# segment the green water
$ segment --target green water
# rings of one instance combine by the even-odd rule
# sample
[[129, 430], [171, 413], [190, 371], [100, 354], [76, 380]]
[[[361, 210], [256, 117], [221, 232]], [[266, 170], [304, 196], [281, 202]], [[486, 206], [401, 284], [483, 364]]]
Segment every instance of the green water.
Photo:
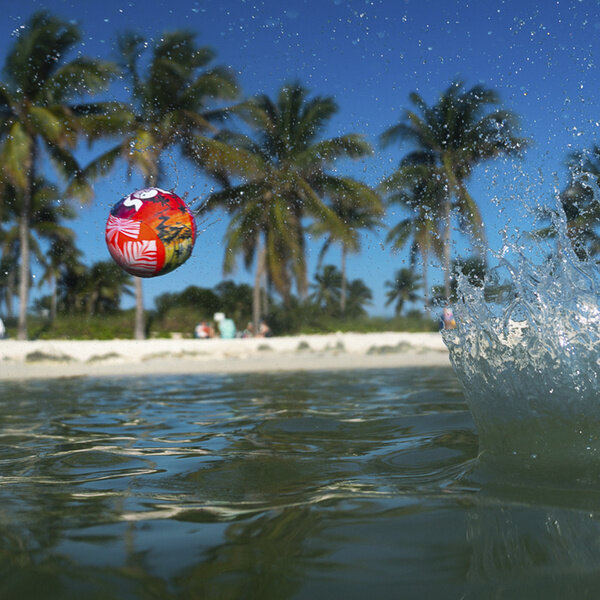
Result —
[[478, 438], [459, 385], [450, 368], [352, 372], [61, 380], [0, 384], [0, 599], [142, 599], [431, 598], [597, 598], [600, 581], [600, 493], [595, 489], [557, 489], [505, 483], [501, 474], [483, 475], [476, 462]]

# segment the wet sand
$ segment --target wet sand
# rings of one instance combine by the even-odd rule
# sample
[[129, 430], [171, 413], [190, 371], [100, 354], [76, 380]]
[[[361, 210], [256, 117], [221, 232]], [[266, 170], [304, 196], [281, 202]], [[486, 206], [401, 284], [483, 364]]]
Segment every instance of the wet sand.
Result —
[[120, 340], [64, 340], [32, 341], [0, 340], [0, 380], [93, 376], [144, 376], [172, 374], [302, 371], [449, 366], [448, 353], [439, 333], [401, 333], [390, 332], [362, 334], [348, 333], [231, 340], [212, 339], [208, 340], [182, 339]]

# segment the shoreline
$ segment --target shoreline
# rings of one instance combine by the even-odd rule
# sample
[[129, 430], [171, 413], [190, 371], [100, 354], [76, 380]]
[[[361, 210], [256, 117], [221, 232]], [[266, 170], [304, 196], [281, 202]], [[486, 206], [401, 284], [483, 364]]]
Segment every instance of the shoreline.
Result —
[[361, 334], [343, 333], [224, 340], [220, 339], [76, 340], [38, 340], [32, 341], [0, 340], [0, 381], [74, 377], [107, 377], [225, 373], [276, 372], [450, 366], [447, 350], [439, 333], [386, 332]]

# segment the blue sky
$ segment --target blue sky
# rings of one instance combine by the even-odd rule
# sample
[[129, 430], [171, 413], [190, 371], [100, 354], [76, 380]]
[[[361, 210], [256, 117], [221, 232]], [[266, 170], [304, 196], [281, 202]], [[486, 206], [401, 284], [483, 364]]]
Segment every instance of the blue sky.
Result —
[[[327, 134], [362, 133], [376, 146], [379, 135], [401, 117], [411, 91], [418, 91], [430, 104], [457, 77], [471, 85], [481, 82], [499, 92], [505, 106], [520, 115], [522, 134], [534, 141], [522, 162], [495, 161], [477, 170], [469, 187], [483, 211], [490, 245], [497, 250], [501, 244], [500, 229], [511, 233], [528, 225], [522, 203], [549, 202], [557, 186], [562, 188], [567, 177], [563, 162], [568, 153], [600, 142], [600, 74], [597, 51], [600, 32], [600, 7], [595, 0], [540, 1], [512, 0], [495, 3], [439, 0], [313, 0], [211, 1], [105, 0], [91, 3], [68, 0], [37, 1], [23, 0], [5, 9], [0, 28], [0, 53], [2, 57], [31, 13], [43, 7], [64, 18], [78, 22], [84, 33], [81, 51], [87, 55], [111, 57], [116, 32], [133, 28], [151, 40], [167, 29], [187, 28], [197, 32], [199, 43], [215, 48], [218, 62], [234, 68], [246, 96], [262, 92], [273, 95], [284, 82], [298, 80], [316, 94], [335, 96], [340, 108]], [[178, 271], [145, 282], [146, 304], [150, 308], [154, 295], [194, 285], [211, 287], [222, 279], [223, 237], [227, 221], [223, 215], [213, 214], [202, 224], [192, 257]], [[124, 173], [116, 171], [111, 177], [96, 184], [96, 197], [91, 205], [82, 208], [75, 226], [88, 263], [109, 258], [104, 241], [104, 225], [111, 206], [141, 183], [135, 177], [129, 182]], [[385, 231], [363, 236], [363, 253], [349, 258], [349, 277], [361, 277], [374, 292], [374, 314], [391, 314], [385, 307], [385, 283], [407, 260], [406, 253], [393, 254], [385, 243]], [[160, 187], [175, 187], [177, 192], [202, 199], [214, 186], [201, 173], [175, 156], [167, 157], [167, 175]], [[377, 149], [373, 158], [346, 167], [347, 173], [375, 186], [392, 171], [407, 148]], [[310, 244], [309, 264], [312, 275], [319, 244]], [[233, 277], [238, 281], [252, 282], [241, 266]], [[385, 222], [392, 226], [401, 216], [390, 210]], [[331, 250], [327, 262], [338, 263], [339, 254]], [[462, 242], [457, 251], [468, 252]]]

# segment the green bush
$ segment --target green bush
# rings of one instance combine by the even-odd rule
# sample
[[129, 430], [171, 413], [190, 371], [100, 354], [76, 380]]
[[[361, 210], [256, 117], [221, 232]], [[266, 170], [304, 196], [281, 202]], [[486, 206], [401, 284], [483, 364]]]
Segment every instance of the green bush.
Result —
[[[102, 340], [119, 338], [124, 339], [133, 338], [134, 314], [132, 310], [113, 313], [109, 315], [58, 315], [53, 323], [38, 317], [31, 317], [29, 321], [29, 330], [31, 339], [98, 339]], [[16, 335], [16, 329], [11, 335]]]

